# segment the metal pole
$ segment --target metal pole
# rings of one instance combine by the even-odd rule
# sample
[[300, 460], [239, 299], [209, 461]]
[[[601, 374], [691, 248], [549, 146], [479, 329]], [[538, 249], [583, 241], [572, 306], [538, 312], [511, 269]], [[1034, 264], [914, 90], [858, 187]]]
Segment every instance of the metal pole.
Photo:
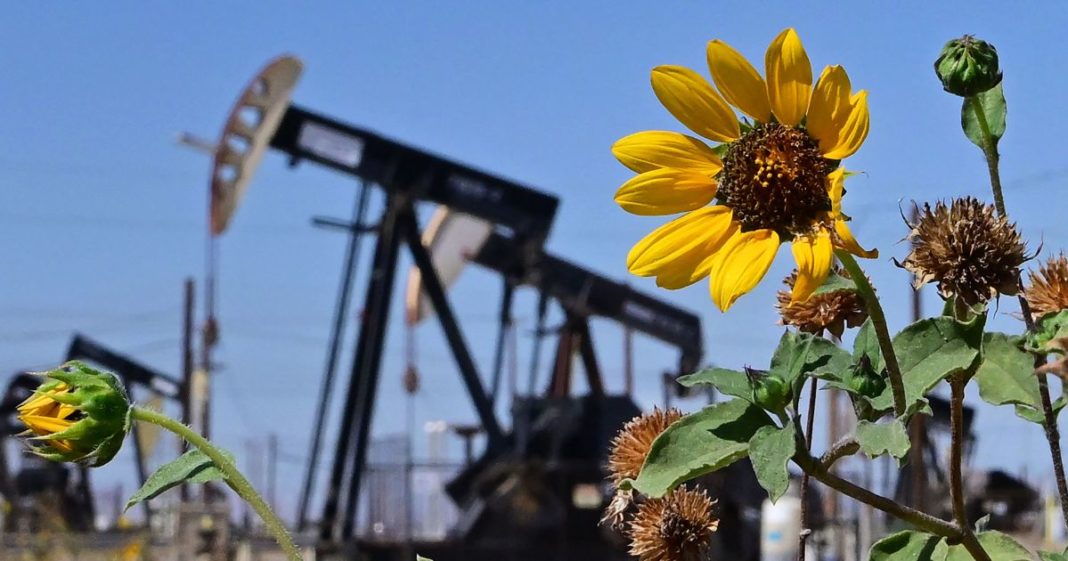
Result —
[[499, 321], [499, 330], [496, 345], [490, 395], [491, 402], [495, 404], [499, 394], [501, 378], [503, 374], [504, 353], [506, 344], [506, 339], [512, 323], [511, 312], [514, 288], [506, 276], [503, 282], [502, 297]]
[[[194, 280], [188, 277], [184, 283], [182, 341], [182, 357], [181, 366], [182, 374], [181, 399], [181, 419], [184, 424], [190, 425], [192, 421], [191, 391], [194, 367], [194, 358], [193, 354], [195, 290]], [[180, 487], [180, 495], [183, 502], [188, 501], [190, 497], [189, 486], [183, 483]], [[178, 439], [179, 454], [183, 453], [188, 446], [183, 439]]]
[[366, 182], [362, 182], [352, 218], [340, 285], [335, 306], [328, 353], [319, 397], [308, 459], [308, 467], [299, 501], [297, 526], [299, 531], [306, 529], [309, 504], [317, 476], [319, 456], [329, 403], [329, 399], [332, 394], [337, 365], [348, 312], [352, 281], [355, 267], [358, 262], [362, 225], [369, 197], [370, 185]]
[[628, 326], [624, 328], [624, 394], [628, 396], [632, 395], [634, 387], [633, 354], [633, 329]]
[[486, 394], [472, 357], [457, 323], [452, 309], [445, 295], [445, 291], [434, 267], [428, 252], [422, 243], [414, 215], [409, 207], [403, 213], [401, 227], [414, 261], [420, 271], [425, 293], [429, 296], [452, 352], [469, 395], [472, 400], [479, 418], [488, 440], [487, 447], [492, 449], [503, 443], [504, 435], [499, 425], [490, 399]]
[[545, 324], [548, 310], [549, 296], [543, 291], [539, 291], [539, 298], [537, 306], [537, 317], [534, 335], [534, 343], [532, 352], [527, 395], [532, 397], [535, 392], [536, 382], [538, 377], [541, 349], [546, 327]]
[[268, 437], [267, 477], [266, 485], [267, 489], [267, 500], [272, 509], [277, 512], [278, 508], [276, 495], [277, 483], [278, 442], [278, 437], [277, 433], [271, 432]]

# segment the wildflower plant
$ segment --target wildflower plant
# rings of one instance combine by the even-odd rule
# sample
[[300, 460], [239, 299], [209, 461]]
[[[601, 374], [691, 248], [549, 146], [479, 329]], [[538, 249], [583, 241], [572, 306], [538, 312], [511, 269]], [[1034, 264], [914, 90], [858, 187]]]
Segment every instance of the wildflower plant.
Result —
[[[1021, 420], [1042, 425], [1046, 430], [1063, 509], [1068, 506], [1056, 418], [1066, 398], [1051, 402], [1046, 374], [1068, 377], [1068, 263], [1062, 255], [1036, 268], [1025, 285], [1020, 278], [1033, 254], [1007, 214], [1000, 180], [998, 144], [1006, 129], [1006, 105], [997, 51], [990, 43], [968, 36], [948, 42], [933, 66], [946, 92], [962, 97], [961, 124], [966, 137], [984, 152], [993, 204], [984, 202], [982, 191], [961, 199], [924, 202], [917, 217], [905, 224], [912, 251], [895, 262], [913, 276], [915, 289], [934, 283], [945, 302], [941, 315], [921, 319], [893, 334], [872, 284], [855, 257], [874, 258], [878, 253], [857, 243], [842, 207], [848, 173], [843, 162], [861, 147], [870, 126], [865, 90], [855, 90], [842, 67], [828, 66], [815, 78], [798, 33], [788, 28], [774, 39], [766, 52], [764, 76], [724, 41], [712, 40], [707, 49], [711, 83], [692, 69], [660, 66], [652, 71], [653, 92], [672, 115], [693, 132], [716, 144], [679, 132], [651, 131], [626, 136], [612, 147], [617, 160], [638, 174], [620, 187], [614, 199], [625, 211], [644, 216], [677, 216], [635, 244], [626, 262], [633, 275], [654, 277], [661, 288], [679, 289], [709, 276], [711, 301], [723, 312], [763, 279], [781, 244], [790, 244], [797, 266], [775, 302], [786, 330], [767, 365], [707, 369], [680, 377], [682, 386], [712, 386], [728, 399], [686, 416], [658, 411], [629, 423], [615, 441], [610, 468], [618, 493], [605, 518], [632, 538], [631, 553], [650, 560], [696, 559], [718, 524], [709, 503], [715, 498], [697, 499], [691, 481], [747, 457], [772, 502], [787, 492], [790, 462], [803, 471], [802, 494], [809, 478], [897, 518], [909, 528], [874, 543], [870, 558], [891, 561], [973, 558], [977, 561], [1031, 559], [1031, 554], [1007, 535], [971, 525], [966, 513], [962, 472], [964, 388], [974, 382], [982, 399], [993, 405], [1014, 407]], [[903, 461], [911, 449], [906, 426], [916, 414], [930, 414], [927, 396], [945, 382], [950, 388], [951, 445], [947, 462], [952, 517], [946, 519], [896, 502], [834, 474], [834, 463], [859, 452], [872, 458], [888, 455]], [[812, 421], [818, 388], [848, 395], [857, 418], [855, 431], [817, 457], [812, 448]], [[1022, 335], [987, 331], [987, 318], [1001, 297], [1018, 297], [1025, 325]], [[853, 348], [842, 348], [840, 339], [853, 328]], [[1041, 552], [1042, 559], [1063, 559], [1062, 554]], [[809, 531], [802, 519], [801, 552]]]

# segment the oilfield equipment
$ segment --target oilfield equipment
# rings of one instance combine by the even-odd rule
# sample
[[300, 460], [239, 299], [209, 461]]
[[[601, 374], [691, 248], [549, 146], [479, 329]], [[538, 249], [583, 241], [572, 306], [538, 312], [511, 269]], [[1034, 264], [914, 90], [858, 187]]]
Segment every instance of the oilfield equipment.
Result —
[[[377, 559], [402, 558], [413, 547], [436, 559], [546, 559], [627, 558], [617, 538], [597, 525], [606, 497], [604, 463], [611, 439], [621, 425], [641, 411], [628, 395], [607, 395], [590, 332], [589, 318], [603, 318], [666, 343], [679, 350], [678, 372], [693, 371], [702, 357], [701, 321], [695, 315], [547, 253], [544, 248], [559, 202], [554, 196], [290, 103], [289, 99], [302, 67], [298, 60], [285, 56], [270, 63], [243, 91], [226, 124], [213, 158], [211, 224], [216, 236], [226, 229], [264, 152], [270, 148], [286, 154], [293, 165], [305, 160], [353, 177], [360, 184], [353, 223], [348, 224], [317, 219], [317, 223], [345, 228], [350, 239], [317, 419], [323, 420], [332, 381], [358, 237], [375, 235], [375, 248], [329, 478], [322, 490], [314, 483], [323, 423], [315, 423], [308, 473], [300, 503], [299, 522], [307, 526], [310, 496], [318, 490], [324, 501], [316, 524], [319, 551], [325, 554], [361, 552]], [[413, 544], [411, 536], [399, 543], [361, 542], [355, 528], [365, 480], [372, 423], [390, 309], [401, 249], [406, 247], [415, 265], [408, 279], [407, 318], [410, 326], [434, 316], [440, 324], [479, 422], [467, 434], [482, 433], [485, 449], [445, 487], [460, 512], [458, 523], [438, 542]], [[479, 372], [446, 289], [468, 262], [498, 274], [502, 280], [498, 338], [492, 374], [484, 379]], [[536, 289], [539, 299], [528, 395], [513, 400], [511, 430], [501, 425], [494, 408], [500, 385], [506, 331], [510, 329], [513, 294], [522, 286]], [[539, 345], [550, 335], [556, 338], [556, 355], [545, 391], [537, 391]], [[372, 227], [363, 223], [369, 185], [384, 193], [383, 211]], [[571, 396], [572, 360], [580, 356], [589, 390], [587, 395]], [[439, 205], [426, 230], [421, 229], [414, 209], [419, 202]], [[553, 330], [545, 325], [552, 302], [563, 312], [564, 324]]]

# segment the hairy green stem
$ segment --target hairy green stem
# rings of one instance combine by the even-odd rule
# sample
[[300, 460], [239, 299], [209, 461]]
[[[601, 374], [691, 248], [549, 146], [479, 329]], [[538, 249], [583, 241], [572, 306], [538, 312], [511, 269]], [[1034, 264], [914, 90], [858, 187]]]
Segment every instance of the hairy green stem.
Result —
[[[1053, 409], [1047, 381], [1044, 375], [1040, 375], [1038, 380], [1044, 431], [1051, 454], [1063, 518], [1068, 528], [1068, 483], [1066, 479], [1061, 450], [1059, 429]], [[1007, 218], [1007, 210], [1004, 200], [999, 171], [999, 155], [985, 115], [977, 96], [972, 96], [966, 100], [974, 113], [982, 135], [982, 148], [987, 164], [996, 210], [1001, 217]], [[1030, 332], [1034, 332], [1035, 324], [1026, 298], [1022, 294], [1018, 296], [1026, 328]], [[1036, 356], [1034, 367], [1037, 369], [1045, 363], [1045, 357]]]
[[827, 470], [818, 460], [805, 453], [798, 453], [793, 458], [794, 462], [804, 471], [820, 482], [856, 500], [885, 512], [924, 531], [943, 537], [958, 539], [963, 537], [961, 530], [954, 524], [900, 504], [891, 499], [877, 494], [840, 477]]
[[951, 393], [950, 408], [951, 440], [949, 464], [949, 476], [951, 503], [954, 519], [962, 534], [961, 542], [976, 561], [990, 561], [990, 557], [981, 546], [973, 533], [967, 514], [963, 489], [962, 465], [963, 459], [963, 414], [966, 379], [961, 375], [953, 375], [950, 380]]
[[860, 450], [860, 446], [853, 436], [849, 435], [842, 438], [833, 444], [819, 459], [820, 463], [828, 470], [840, 459], [855, 454]]
[[[806, 541], [811, 532], [808, 526], [808, 500], [809, 473], [803, 471], [800, 484], [800, 501], [801, 505], [800, 520], [801, 530], [799, 540], [798, 561], [805, 561], [806, 555]], [[810, 456], [814, 430], [814, 415], [817, 399], [817, 392], [818, 386], [816, 377], [811, 379], [804, 438], [804, 454]]]
[[886, 366], [892, 391], [895, 413], [898, 418], [904, 416], [906, 411], [906, 398], [902, 376], [896, 354], [893, 348], [884, 312], [872, 286], [860, 266], [849, 252], [842, 250], [836, 250], [835, 254], [854, 282], [867, 307], [868, 314], [875, 330]]
[[289, 561], [303, 561], [301, 554], [284, 524], [271, 509], [251, 484], [238, 469], [216, 446], [199, 434], [180, 422], [160, 413], [134, 405], [131, 415], [133, 419], [157, 425], [176, 434], [204, 453], [224, 475], [227, 483], [234, 491], [254, 509], [263, 521], [267, 530], [275, 539], [285, 553]]

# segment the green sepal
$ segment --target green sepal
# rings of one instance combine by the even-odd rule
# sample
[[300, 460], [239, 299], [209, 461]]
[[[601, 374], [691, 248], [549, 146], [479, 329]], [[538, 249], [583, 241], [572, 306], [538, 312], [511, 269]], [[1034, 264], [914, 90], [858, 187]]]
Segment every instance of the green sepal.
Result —
[[856, 293], [858, 289], [855, 282], [851, 279], [832, 272], [822, 284], [813, 292], [812, 296], [837, 292], [851, 292]]

